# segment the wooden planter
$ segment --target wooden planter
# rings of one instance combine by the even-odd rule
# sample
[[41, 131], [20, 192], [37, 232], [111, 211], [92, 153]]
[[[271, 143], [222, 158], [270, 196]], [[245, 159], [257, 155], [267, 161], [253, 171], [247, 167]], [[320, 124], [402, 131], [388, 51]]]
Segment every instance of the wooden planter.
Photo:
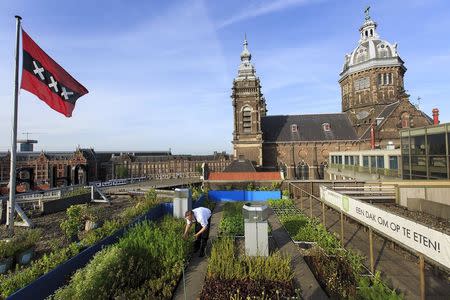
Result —
[[16, 260], [19, 265], [26, 265], [30, 263], [32, 258], [33, 258], [35, 252], [35, 248], [33, 247], [31, 248], [21, 252], [16, 255]]
[[13, 261], [13, 257], [10, 257], [0, 260], [0, 274], [4, 274], [11, 268]]

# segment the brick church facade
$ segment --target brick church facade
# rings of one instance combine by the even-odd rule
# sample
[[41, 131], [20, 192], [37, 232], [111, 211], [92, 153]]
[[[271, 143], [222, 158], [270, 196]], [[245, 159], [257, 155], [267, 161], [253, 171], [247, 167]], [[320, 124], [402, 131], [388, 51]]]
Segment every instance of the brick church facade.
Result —
[[432, 119], [413, 105], [404, 89], [404, 76], [406, 69], [397, 51], [397, 45], [380, 39], [377, 30], [377, 25], [366, 12], [364, 23], [359, 30], [360, 38], [356, 49], [346, 55], [343, 69], [340, 75], [339, 83], [341, 87], [342, 112], [330, 114], [290, 115], [267, 116], [266, 101], [261, 90], [261, 83], [251, 62], [251, 56], [246, 38], [237, 77], [233, 80], [232, 99], [234, 116], [233, 149], [235, 159], [248, 159], [260, 170], [284, 170], [287, 179], [322, 179], [330, 151], [362, 150], [374, 147], [382, 148], [389, 142], [393, 142], [396, 147], [400, 146], [398, 129], [417, 127], [432, 124]]

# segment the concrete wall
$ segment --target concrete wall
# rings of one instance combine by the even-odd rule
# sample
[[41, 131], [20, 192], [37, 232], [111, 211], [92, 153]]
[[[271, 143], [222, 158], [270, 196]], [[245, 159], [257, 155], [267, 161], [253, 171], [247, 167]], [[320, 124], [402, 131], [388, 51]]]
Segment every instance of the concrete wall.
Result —
[[414, 187], [405, 187], [399, 186], [398, 189], [399, 190], [398, 195], [399, 195], [398, 204], [404, 206], [413, 211], [419, 211], [427, 213], [443, 219], [450, 219], [450, 187], [426, 187], [422, 186]]
[[81, 195], [74, 196], [72, 197], [49, 201], [44, 201], [41, 206], [41, 212], [44, 214], [49, 214], [65, 210], [72, 205], [80, 204], [84, 204], [90, 202], [91, 200], [91, 196], [90, 191], [89, 193]]

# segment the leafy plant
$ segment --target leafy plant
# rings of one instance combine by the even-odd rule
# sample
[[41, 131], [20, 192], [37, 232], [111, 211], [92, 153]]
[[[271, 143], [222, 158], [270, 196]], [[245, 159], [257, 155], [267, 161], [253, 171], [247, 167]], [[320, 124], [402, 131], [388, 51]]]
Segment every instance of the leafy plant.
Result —
[[277, 190], [281, 188], [281, 182], [272, 182], [272, 185], [271, 183], [272, 190]]
[[249, 183], [246, 188], [247, 191], [254, 191], [255, 189], [255, 187], [253, 183]]
[[359, 283], [358, 298], [362, 299], [373, 300], [379, 300], [383, 299], [392, 300], [400, 300], [404, 298], [401, 294], [397, 294], [395, 290], [389, 289], [382, 281], [380, 272], [376, 272], [375, 276], [371, 279], [365, 277], [361, 277]]
[[269, 199], [268, 201], [268, 205], [273, 208], [276, 209], [293, 209], [295, 208], [295, 204], [293, 200], [291, 199]]
[[29, 249], [35, 246], [37, 242], [40, 238], [42, 234], [42, 230], [40, 229], [28, 229], [24, 231], [22, 231], [15, 236], [12, 241], [15, 245], [16, 254], [21, 252]]
[[14, 255], [16, 251], [16, 246], [14, 242], [12, 241], [0, 241], [0, 260], [1, 260], [5, 259]]
[[160, 225], [144, 222], [132, 228], [118, 243], [99, 252], [86, 267], [77, 271], [68, 285], [58, 290], [54, 295], [54, 299], [76, 299], [145, 298], [149, 299], [170, 298], [173, 289], [184, 265], [185, 260], [191, 248], [191, 241], [181, 240], [179, 234], [184, 226], [183, 220], [177, 220], [170, 218], [165, 218]]
[[[280, 298], [293, 295], [293, 288], [292, 284], [293, 274], [291, 267], [291, 261], [289, 257], [284, 257], [278, 252], [266, 257], [260, 257], [238, 256], [234, 243], [234, 239], [229, 237], [224, 237], [216, 240], [213, 244], [210, 257], [208, 261], [207, 276], [206, 282], [203, 289], [202, 295], [214, 296], [211, 299], [221, 299], [229, 297], [236, 293], [236, 288], [241, 287], [244, 294], [253, 296], [262, 291], [271, 295], [277, 294], [276, 290], [281, 291]], [[218, 292], [219, 288], [222, 291]]]
[[5, 298], [17, 290], [29, 284], [42, 275], [50, 271], [63, 262], [79, 253], [81, 247], [75, 243], [71, 243], [68, 247], [55, 250], [48, 254], [44, 254], [39, 260], [32, 261], [30, 267], [17, 267], [15, 272], [6, 274], [0, 275], [0, 298]]
[[87, 206], [85, 205], [71, 205], [66, 211], [66, 220], [61, 222], [60, 226], [67, 238], [70, 240], [77, 237], [78, 233], [82, 227]]

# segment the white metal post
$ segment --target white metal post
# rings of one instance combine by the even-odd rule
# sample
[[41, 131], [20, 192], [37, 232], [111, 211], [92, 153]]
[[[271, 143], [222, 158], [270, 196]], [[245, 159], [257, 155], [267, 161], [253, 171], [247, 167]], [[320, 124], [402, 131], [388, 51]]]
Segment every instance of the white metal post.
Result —
[[8, 232], [11, 237], [14, 233], [14, 226], [15, 204], [16, 176], [16, 162], [17, 140], [17, 123], [18, 101], [18, 96], [19, 84], [18, 80], [19, 76], [19, 44], [21, 28], [21, 16], [15, 16], [16, 20], [16, 38], [15, 61], [14, 86], [13, 109], [12, 132], [12, 141], [10, 159], [10, 175], [9, 192], [8, 211], [7, 218]]

